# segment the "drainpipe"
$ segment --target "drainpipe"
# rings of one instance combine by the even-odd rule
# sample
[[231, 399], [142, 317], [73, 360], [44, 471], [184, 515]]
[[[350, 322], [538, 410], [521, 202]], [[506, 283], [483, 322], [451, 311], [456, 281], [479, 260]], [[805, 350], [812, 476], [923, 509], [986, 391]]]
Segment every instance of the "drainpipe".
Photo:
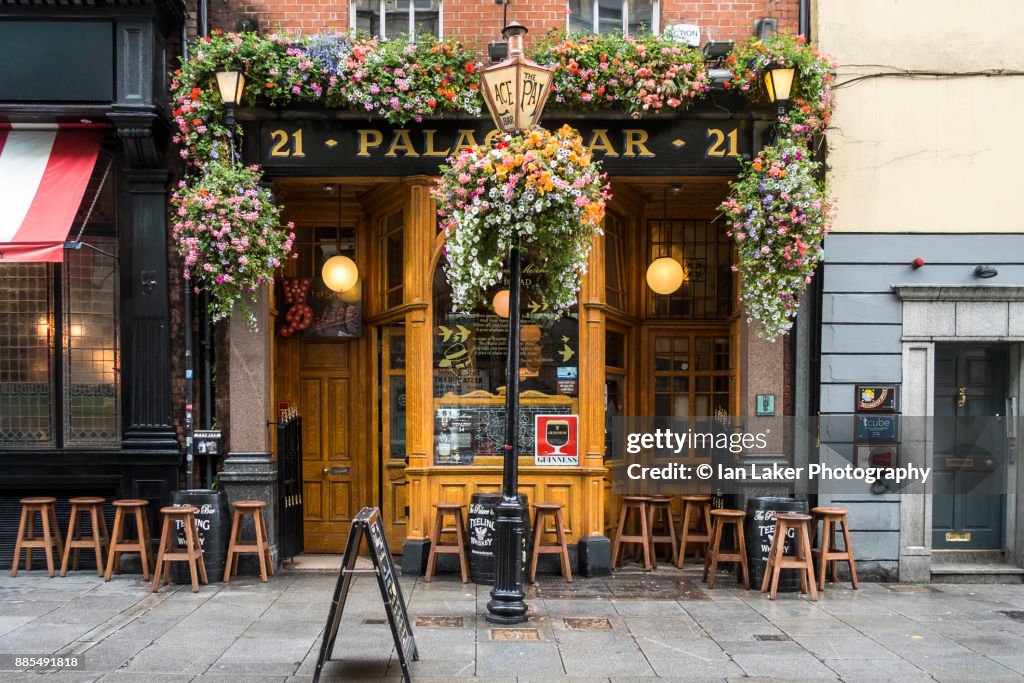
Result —
[[199, 0], [197, 8], [197, 33], [199, 37], [206, 37], [208, 34], [208, 0]]
[[809, 42], [811, 38], [810, 31], [810, 0], [799, 0], [798, 13], [798, 26], [799, 34], [805, 38]]

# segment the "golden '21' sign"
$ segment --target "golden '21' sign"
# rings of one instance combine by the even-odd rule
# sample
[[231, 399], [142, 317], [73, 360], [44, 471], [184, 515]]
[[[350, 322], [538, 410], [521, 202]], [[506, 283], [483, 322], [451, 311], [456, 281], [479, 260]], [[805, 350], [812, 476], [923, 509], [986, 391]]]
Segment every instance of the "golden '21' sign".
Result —
[[[396, 175], [435, 174], [444, 159], [474, 145], [491, 143], [499, 133], [490, 121], [476, 120], [434, 121], [398, 126], [360, 120], [263, 121], [257, 135], [249, 134], [246, 154], [250, 159], [256, 157], [270, 171], [340, 174]], [[749, 122], [729, 119], [714, 120], [659, 119], [650, 121], [580, 120], [569, 122], [579, 130], [587, 146], [608, 172], [629, 175], [735, 174], [739, 170], [738, 158], [752, 152], [752, 143]], [[548, 121], [546, 127], [557, 127], [562, 122]]]

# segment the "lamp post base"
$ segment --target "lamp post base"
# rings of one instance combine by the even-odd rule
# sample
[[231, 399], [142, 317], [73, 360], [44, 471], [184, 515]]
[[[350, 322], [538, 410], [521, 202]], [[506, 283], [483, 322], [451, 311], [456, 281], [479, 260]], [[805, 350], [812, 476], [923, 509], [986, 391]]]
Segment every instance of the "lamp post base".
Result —
[[519, 624], [527, 621], [527, 606], [524, 601], [523, 580], [524, 518], [525, 510], [518, 497], [504, 497], [496, 508], [495, 531], [495, 586], [490, 593], [491, 599], [487, 605], [488, 612], [486, 616], [487, 622], [503, 625]]

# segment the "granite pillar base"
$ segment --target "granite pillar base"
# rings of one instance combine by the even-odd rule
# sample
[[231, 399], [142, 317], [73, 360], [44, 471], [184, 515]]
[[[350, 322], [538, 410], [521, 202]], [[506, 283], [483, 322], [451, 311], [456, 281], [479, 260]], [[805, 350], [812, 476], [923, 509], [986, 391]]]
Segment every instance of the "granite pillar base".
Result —
[[[262, 509], [271, 548], [271, 555], [275, 568], [279, 566], [277, 509], [279, 492], [278, 483], [277, 462], [266, 453], [230, 453], [223, 466], [218, 478], [221, 487], [226, 493], [230, 503], [242, 500], [261, 500], [267, 502], [267, 506]], [[259, 574], [258, 557], [254, 554], [244, 554], [239, 556], [239, 574]], [[244, 517], [242, 528], [242, 539], [255, 539], [255, 530], [251, 517]]]
[[421, 576], [425, 575], [431, 544], [430, 540], [425, 539], [419, 540], [406, 540], [403, 545], [403, 549], [401, 569], [403, 576]]
[[577, 547], [577, 563], [579, 575], [590, 578], [611, 576], [611, 540], [604, 536], [580, 537]]

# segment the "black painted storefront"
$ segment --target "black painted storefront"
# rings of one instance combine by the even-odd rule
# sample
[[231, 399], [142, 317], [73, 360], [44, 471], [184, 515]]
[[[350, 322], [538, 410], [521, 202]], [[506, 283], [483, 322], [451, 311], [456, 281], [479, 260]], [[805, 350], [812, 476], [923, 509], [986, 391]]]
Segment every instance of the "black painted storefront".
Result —
[[156, 507], [170, 502], [171, 492], [177, 488], [181, 449], [172, 419], [171, 312], [168, 278], [167, 191], [170, 173], [166, 74], [170, 65], [165, 44], [177, 38], [184, 18], [184, 3], [173, 0], [104, 0], [86, 5], [40, 5], [14, 0], [0, 0], [0, 56], [5, 72], [0, 78], [0, 121], [26, 123], [106, 123], [106, 148], [115, 153], [117, 197], [120, 340], [121, 443], [112, 448], [0, 448], [0, 567], [9, 567], [19, 514], [18, 498], [28, 495], [48, 495], [58, 497], [58, 518], [66, 524], [66, 499], [76, 494], [149, 499], [154, 523]]

